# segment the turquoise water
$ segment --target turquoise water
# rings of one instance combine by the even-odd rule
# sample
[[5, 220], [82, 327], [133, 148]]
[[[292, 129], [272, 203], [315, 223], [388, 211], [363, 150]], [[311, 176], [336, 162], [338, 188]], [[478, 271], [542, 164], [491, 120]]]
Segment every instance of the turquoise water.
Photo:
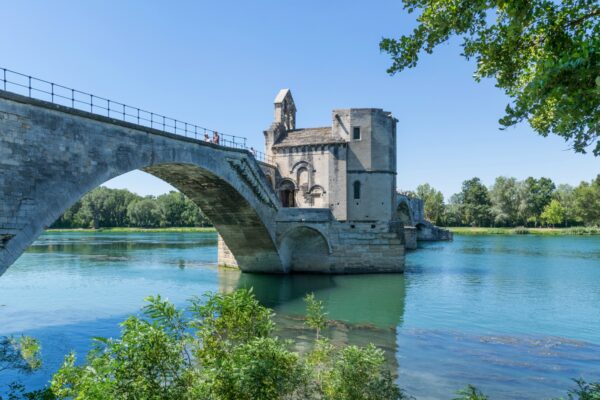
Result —
[[[43, 385], [60, 364], [64, 355], [72, 349], [84, 355], [93, 336], [115, 336], [119, 332], [118, 323], [128, 315], [138, 311], [147, 295], [159, 293], [177, 304], [183, 304], [187, 298], [209, 291], [229, 291], [239, 287], [252, 287], [261, 302], [275, 309], [282, 336], [300, 338], [300, 344], [307, 334], [295, 316], [304, 313], [302, 298], [308, 290], [327, 302], [330, 317], [337, 322], [329, 332], [335, 342], [364, 344], [372, 341], [388, 352], [391, 366], [398, 369], [400, 386], [419, 399], [450, 399], [455, 391], [469, 383], [477, 385], [494, 399], [543, 399], [563, 395], [576, 376], [600, 381], [600, 237], [480, 236], [457, 236], [454, 242], [428, 244], [407, 256], [407, 272], [403, 275], [319, 276], [315, 275], [276, 276], [246, 274], [216, 268], [216, 235], [209, 233], [123, 234], [53, 233], [44, 235], [0, 279], [0, 335], [31, 335], [41, 340], [45, 367], [37, 374], [18, 377], [32, 388]], [[0, 379], [0, 393], [15, 376], [4, 374]]]

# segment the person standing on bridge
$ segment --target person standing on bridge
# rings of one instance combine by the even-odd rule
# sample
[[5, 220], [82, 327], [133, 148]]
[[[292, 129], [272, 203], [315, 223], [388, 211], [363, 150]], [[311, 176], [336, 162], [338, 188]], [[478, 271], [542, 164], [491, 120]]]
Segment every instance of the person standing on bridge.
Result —
[[204, 141], [206, 142], [210, 142], [210, 139], [208, 134], [205, 130], [204, 137]]
[[220, 139], [219, 135], [217, 131], [216, 130], [213, 134], [213, 143], [218, 145], [220, 143]]
[[255, 149], [251, 146], [250, 151], [253, 156], [254, 157], [256, 158], [257, 153]]

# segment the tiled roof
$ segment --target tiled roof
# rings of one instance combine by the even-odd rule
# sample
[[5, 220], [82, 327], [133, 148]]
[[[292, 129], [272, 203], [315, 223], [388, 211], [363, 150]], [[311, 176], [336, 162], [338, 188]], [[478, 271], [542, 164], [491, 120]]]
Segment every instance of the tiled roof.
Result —
[[312, 128], [298, 129], [286, 132], [274, 145], [275, 148], [319, 144], [343, 143], [347, 141], [336, 134], [334, 134], [331, 127], [323, 127], [319, 128]]

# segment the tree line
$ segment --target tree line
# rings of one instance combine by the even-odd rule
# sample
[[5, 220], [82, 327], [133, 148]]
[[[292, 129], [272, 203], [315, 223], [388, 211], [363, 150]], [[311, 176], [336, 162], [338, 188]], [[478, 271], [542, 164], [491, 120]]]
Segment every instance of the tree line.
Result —
[[67, 210], [50, 228], [84, 228], [135, 227], [149, 228], [164, 227], [183, 227], [210, 226], [210, 222], [203, 214], [196, 204], [180, 192], [173, 191], [159, 196], [140, 196], [125, 189], [111, 189], [104, 187], [99, 187], [88, 193]]
[[486, 187], [477, 176], [463, 182], [461, 191], [451, 196], [447, 204], [442, 193], [428, 184], [422, 184], [411, 194], [422, 199], [426, 218], [440, 226], [514, 227], [519, 226], [531, 227], [548, 226], [552, 227], [591, 226], [600, 226], [600, 174], [589, 182], [583, 181], [576, 187], [566, 184], [556, 185], [551, 179], [543, 177], [538, 179], [531, 177], [520, 181], [513, 177], [498, 176], [492, 186]]

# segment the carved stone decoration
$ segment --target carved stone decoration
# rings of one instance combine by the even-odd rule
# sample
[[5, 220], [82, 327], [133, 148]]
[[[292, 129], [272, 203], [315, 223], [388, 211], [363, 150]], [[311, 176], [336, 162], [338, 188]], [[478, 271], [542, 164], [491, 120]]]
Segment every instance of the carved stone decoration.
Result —
[[268, 194], [265, 191], [264, 186], [261, 182], [261, 177], [259, 176], [245, 159], [240, 160], [232, 159], [228, 159], [227, 161], [240, 177], [252, 190], [254, 194], [258, 197], [260, 201], [272, 208], [276, 210], [277, 206], [272, 201]]

